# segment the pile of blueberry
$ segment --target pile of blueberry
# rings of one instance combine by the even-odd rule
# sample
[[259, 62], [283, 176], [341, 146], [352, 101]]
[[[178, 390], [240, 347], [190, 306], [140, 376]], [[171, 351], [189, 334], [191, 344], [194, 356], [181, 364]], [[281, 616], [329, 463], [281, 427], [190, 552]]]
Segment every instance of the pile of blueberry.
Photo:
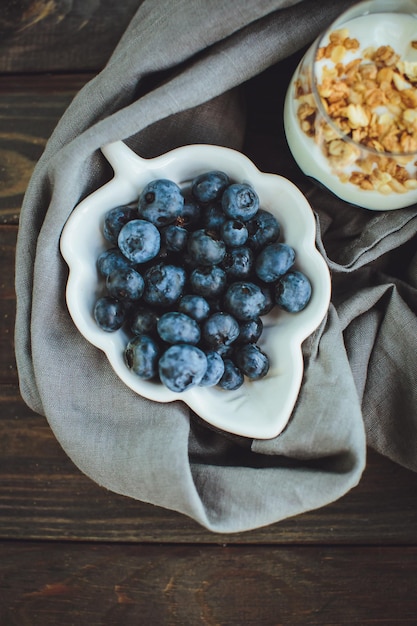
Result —
[[166, 179], [152, 180], [143, 190], [136, 205], [117, 206], [106, 213], [102, 231], [110, 246], [97, 259], [98, 272], [105, 281], [106, 293], [97, 299], [93, 315], [100, 328], [108, 332], [124, 327], [130, 338], [125, 350], [125, 363], [141, 379], [159, 381], [175, 392], [182, 392], [193, 385], [214, 386], [229, 390], [240, 388], [245, 379], [256, 380], [265, 376], [269, 369], [269, 358], [257, 344], [263, 330], [262, 317], [276, 306], [293, 313], [303, 310], [311, 298], [311, 284], [308, 278], [295, 267], [295, 250], [283, 242], [280, 224], [272, 213], [260, 207], [258, 194], [251, 185], [231, 181], [223, 171], [210, 171], [196, 177], [184, 191], [173, 181]]

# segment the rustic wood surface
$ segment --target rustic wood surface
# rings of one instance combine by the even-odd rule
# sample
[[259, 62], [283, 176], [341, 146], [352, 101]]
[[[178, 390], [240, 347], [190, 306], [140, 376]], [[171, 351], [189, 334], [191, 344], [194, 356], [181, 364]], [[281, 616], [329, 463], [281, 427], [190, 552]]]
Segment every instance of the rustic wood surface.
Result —
[[[100, 50], [91, 51], [93, 41], [102, 43], [108, 30], [99, 19], [101, 9], [110, 22], [120, 10], [117, 3], [101, 1], [7, 1], [0, 15], [0, 143], [0, 626], [145, 625], [193, 626], [348, 625], [415, 626], [417, 611], [417, 476], [369, 449], [366, 469], [359, 485], [340, 500], [324, 508], [252, 532], [229, 535], [212, 534], [180, 514], [119, 496], [102, 489], [79, 471], [63, 452], [44, 417], [33, 413], [20, 398], [13, 343], [15, 307], [14, 282], [14, 258], [20, 207], [28, 180], [58, 120], [77, 91], [102, 66], [139, 2], [127, 1], [120, 23]], [[246, 151], [261, 169], [276, 149], [269, 127], [276, 103], [271, 103], [263, 119], [249, 119]], [[83, 51], [59, 50], [59, 35], [71, 26], [92, 34]], [[282, 174], [298, 176], [292, 163], [281, 163]], [[248, 94], [258, 93], [259, 81], [248, 86]]]
[[217, 626], [222, 625], [251, 626], [296, 624], [301, 626], [324, 625], [344, 626], [378, 624], [401, 626], [415, 624], [417, 601], [415, 590], [415, 574], [416, 548], [337, 548], [322, 547], [220, 546], [94, 545], [54, 543], [46, 550], [38, 543], [17, 544], [11, 541], [2, 549], [2, 570], [5, 574], [0, 581], [0, 591], [5, 597], [0, 610], [0, 622], [9, 626], [40, 624], [44, 626], [101, 626], [105, 624], [121, 626], [154, 625], [185, 626]]
[[140, 4], [142, 0], [124, 0], [118, 3], [111, 0], [2, 0], [0, 8], [0, 72], [22, 72], [77, 71], [96, 70], [105, 64]]

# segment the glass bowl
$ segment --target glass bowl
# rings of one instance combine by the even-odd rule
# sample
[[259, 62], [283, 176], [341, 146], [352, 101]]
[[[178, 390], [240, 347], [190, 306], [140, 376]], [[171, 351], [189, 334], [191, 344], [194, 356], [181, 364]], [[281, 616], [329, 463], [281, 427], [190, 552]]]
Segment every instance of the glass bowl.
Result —
[[297, 163], [304, 173], [349, 203], [373, 210], [390, 210], [409, 206], [417, 202], [417, 0], [369, 0], [359, 3], [341, 15], [309, 49], [298, 66], [288, 88], [284, 110], [284, 126], [289, 147]]

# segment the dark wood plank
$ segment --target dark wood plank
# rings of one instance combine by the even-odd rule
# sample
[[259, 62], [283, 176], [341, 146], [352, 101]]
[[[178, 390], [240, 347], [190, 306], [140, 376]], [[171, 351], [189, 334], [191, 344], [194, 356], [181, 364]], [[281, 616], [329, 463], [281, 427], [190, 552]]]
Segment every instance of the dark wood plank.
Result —
[[0, 544], [0, 622], [8, 626], [20, 626], [24, 624], [97, 626], [119, 624], [124, 625], [151, 624], [223, 626], [333, 625], [414, 626], [417, 612], [417, 548], [350, 548], [253, 546], [227, 547], [113, 545], [51, 544], [15, 543]]
[[105, 64], [140, 4], [140, 0], [125, 0], [121, 3], [110, 0], [85, 0], [78, 2], [71, 0], [56, 2], [49, 0], [2, 0], [0, 11], [0, 72], [28, 72], [98, 70]]
[[2, 270], [2, 278], [0, 282], [0, 383], [15, 383], [17, 380], [17, 374], [14, 350], [14, 333], [15, 313], [16, 307], [14, 285], [14, 270], [15, 248], [17, 233], [17, 227], [13, 226], [0, 226], [0, 262]]
[[36, 163], [41, 155], [47, 141], [60, 118], [74, 96], [91, 77], [90, 73], [83, 75], [59, 76], [0, 76], [0, 224], [17, 224], [21, 205], [26, 188]]
[[195, 522], [180, 514], [111, 493], [95, 484], [75, 467], [58, 444], [45, 419], [29, 410], [21, 399], [17, 387], [2, 385], [0, 391], [0, 539], [52, 539], [132, 542], [227, 543], [318, 544], [417, 544], [417, 475], [370, 451], [367, 468], [358, 487], [335, 503], [321, 509], [251, 532], [226, 535], [212, 533], [202, 528]]

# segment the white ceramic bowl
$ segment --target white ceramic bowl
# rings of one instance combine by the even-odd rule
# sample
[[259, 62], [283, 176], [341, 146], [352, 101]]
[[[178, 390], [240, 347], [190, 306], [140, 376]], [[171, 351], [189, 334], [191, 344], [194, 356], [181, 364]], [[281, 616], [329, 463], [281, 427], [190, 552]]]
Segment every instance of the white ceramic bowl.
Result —
[[[87, 197], [74, 209], [65, 226], [61, 238], [61, 252], [69, 267], [66, 295], [69, 312], [76, 326], [86, 339], [105, 353], [115, 372], [125, 384], [143, 397], [160, 402], [183, 401], [209, 424], [228, 432], [252, 438], [266, 439], [276, 437], [287, 424], [299, 393], [303, 372], [302, 343], [318, 326], [326, 314], [330, 298], [330, 278], [327, 265], [315, 245], [315, 222], [312, 210], [306, 199], [294, 184], [279, 175], [261, 173], [248, 158], [235, 150], [209, 145], [192, 145], [179, 148], [153, 159], [143, 159], [130, 150], [123, 142], [114, 142], [101, 150], [115, 172], [112, 180]], [[160, 383], [143, 381], [128, 369], [124, 360], [124, 351], [128, 338], [124, 330], [108, 333], [98, 328], [92, 313], [95, 301], [102, 289], [96, 266], [97, 257], [108, 245], [102, 234], [104, 215], [110, 208], [135, 201], [146, 183], [157, 178], [168, 178], [183, 186], [197, 175], [213, 169], [225, 171], [233, 180], [252, 184], [260, 198], [261, 206], [276, 215], [282, 227], [283, 240], [296, 250], [296, 267], [307, 274], [312, 284], [312, 297], [307, 307], [301, 312], [291, 315], [275, 308], [273, 312], [264, 317], [264, 330], [259, 344], [269, 356], [271, 365], [267, 376], [260, 381], [246, 382], [236, 391], [226, 391], [216, 387], [194, 387], [180, 394], [171, 391]]]

